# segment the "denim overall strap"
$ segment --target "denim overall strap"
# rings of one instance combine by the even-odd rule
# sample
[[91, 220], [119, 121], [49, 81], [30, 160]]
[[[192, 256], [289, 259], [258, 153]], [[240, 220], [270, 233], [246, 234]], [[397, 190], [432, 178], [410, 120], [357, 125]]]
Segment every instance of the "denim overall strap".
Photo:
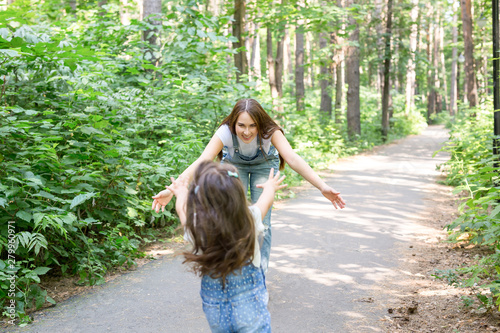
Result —
[[[239, 143], [237, 135], [231, 133], [233, 145], [234, 152], [239, 154]], [[257, 155], [260, 150], [261, 152], [261, 139], [259, 135], [257, 135], [257, 142], [258, 150]]]

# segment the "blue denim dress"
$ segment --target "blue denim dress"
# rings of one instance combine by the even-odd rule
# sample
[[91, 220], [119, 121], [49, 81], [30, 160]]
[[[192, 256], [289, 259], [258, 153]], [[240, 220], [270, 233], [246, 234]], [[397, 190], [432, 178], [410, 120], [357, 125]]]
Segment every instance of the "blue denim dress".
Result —
[[264, 274], [262, 268], [257, 268], [253, 264], [249, 264], [241, 269], [241, 271], [237, 271], [226, 277], [225, 287], [223, 288], [221, 279], [213, 279], [206, 275], [202, 278], [200, 294], [203, 302], [203, 309], [212, 332], [216, 333], [239, 332], [264, 332], [271, 332], [270, 319], [270, 314], [267, 308], [268, 302], [268, 295], [266, 287]]
[[[222, 163], [226, 162], [234, 165], [238, 169], [239, 175], [245, 189], [250, 185], [251, 200], [252, 204], [256, 202], [260, 196], [263, 190], [255, 186], [266, 182], [269, 176], [270, 169], [274, 167], [274, 173], [278, 172], [280, 160], [278, 152], [272, 144], [267, 154], [261, 150], [261, 139], [258, 135], [257, 140], [258, 149], [255, 156], [251, 157], [246, 156], [239, 153], [239, 143], [236, 135], [232, 134], [232, 138], [234, 150], [233, 157], [229, 154], [226, 145], [223, 149], [223, 154]], [[261, 246], [261, 266], [265, 272], [267, 272], [270, 254], [272, 233], [271, 232], [271, 210], [270, 208], [262, 222], [265, 227], [263, 242]]]

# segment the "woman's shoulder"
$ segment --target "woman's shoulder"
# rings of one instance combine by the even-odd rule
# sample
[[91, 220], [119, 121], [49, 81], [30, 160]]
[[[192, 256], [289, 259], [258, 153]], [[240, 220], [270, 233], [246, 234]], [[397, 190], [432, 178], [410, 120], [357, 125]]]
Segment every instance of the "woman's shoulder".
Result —
[[222, 124], [217, 130], [215, 134], [216, 134], [226, 147], [227, 146], [232, 145], [232, 139], [231, 132], [228, 125], [226, 124]]

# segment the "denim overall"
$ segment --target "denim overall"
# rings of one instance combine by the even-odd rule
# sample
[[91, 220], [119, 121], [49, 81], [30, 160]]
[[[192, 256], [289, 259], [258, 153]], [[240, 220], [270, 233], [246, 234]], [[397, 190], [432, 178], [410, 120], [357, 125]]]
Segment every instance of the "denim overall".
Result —
[[242, 268], [241, 271], [236, 271], [226, 277], [225, 285], [223, 289], [221, 278], [213, 279], [206, 275], [202, 278], [200, 295], [202, 299], [204, 312], [212, 332], [216, 333], [237, 332], [257, 332], [262, 333], [271, 332], [270, 319], [270, 314], [267, 307], [268, 303], [268, 297], [263, 270], [250, 263]]
[[[258, 188], [255, 185], [264, 183], [268, 180], [270, 169], [274, 167], [274, 175], [279, 169], [280, 160], [278, 152], [272, 144], [267, 154], [261, 150], [261, 141], [260, 136], [256, 136], [258, 140], [257, 144], [258, 148], [256, 155], [252, 157], [245, 156], [239, 153], [239, 143], [236, 135], [232, 134], [232, 138], [234, 150], [234, 155], [230, 156], [225, 146], [223, 150], [223, 154], [222, 163], [229, 163], [234, 165], [238, 170], [239, 176], [243, 184], [243, 188], [247, 190], [250, 184], [251, 200], [252, 204], [256, 202], [264, 189]], [[262, 222], [265, 226], [264, 237], [261, 247], [261, 266], [265, 272], [267, 272], [269, 261], [271, 246], [271, 210], [270, 208]]]

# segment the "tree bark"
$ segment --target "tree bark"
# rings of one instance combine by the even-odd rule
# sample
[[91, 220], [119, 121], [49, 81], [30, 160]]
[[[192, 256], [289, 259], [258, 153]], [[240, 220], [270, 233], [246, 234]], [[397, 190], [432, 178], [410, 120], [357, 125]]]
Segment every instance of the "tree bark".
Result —
[[[335, 59], [335, 70], [336, 74], [335, 87], [336, 94], [335, 99], [335, 121], [337, 124], [341, 123], [342, 109], [343, 90], [344, 84], [344, 70], [343, 66], [344, 62], [344, 47], [342, 46], [336, 50]], [[335, 34], [335, 39], [334, 43], [337, 45], [343, 45], [343, 38], [339, 34]], [[337, 0], [337, 5], [339, 8], [343, 8], [343, 0]], [[341, 26], [341, 32], [343, 32], [345, 28], [345, 25], [342, 21]]]
[[[428, 89], [427, 108], [427, 121], [430, 125], [431, 119], [430, 121], [431, 115], [435, 114], [435, 90], [433, 84], [434, 83], [433, 78], [433, 72], [431, 64], [433, 63], [432, 60], [431, 44], [433, 39], [432, 37], [433, 31], [433, 26], [432, 22], [429, 22], [427, 37], [426, 42], [427, 40], [427, 58], [429, 62], [427, 72]], [[430, 3], [427, 6], [428, 10], [430, 7]]]
[[260, 46], [260, 42], [259, 25], [255, 22], [254, 29], [254, 36], [252, 41], [251, 64], [251, 70], [253, 77], [255, 77], [257, 84], [260, 85], [262, 73], [261, 72], [261, 65]]
[[296, 28], [295, 39], [295, 80], [296, 100], [296, 104], [297, 112], [302, 112], [305, 110], [304, 107], [305, 89], [304, 82], [304, 34], [303, 29], [302, 22], [299, 22]]
[[275, 69], [275, 61], [273, 56], [272, 41], [272, 31], [269, 23], [268, 25], [267, 30], [267, 57], [268, 75], [270, 88], [271, 96], [273, 100], [273, 105], [276, 106], [278, 95], [278, 91], [276, 86]]
[[[440, 86], [439, 71], [439, 61], [440, 57], [439, 52], [439, 40], [440, 28], [437, 20], [434, 24], [434, 31], [433, 54], [433, 82], [435, 89], [435, 96], [436, 100], [435, 105], [435, 112], [438, 113], [443, 109], [442, 100], [442, 96], [440, 92], [441, 84]], [[436, 18], [439, 20], [439, 10], [438, 10]]]
[[285, 29], [284, 48], [284, 60], [283, 62], [285, 74], [284, 77], [284, 81], [287, 82], [291, 78], [292, 78], [294, 73], [293, 70], [292, 54], [291, 49], [291, 42], [290, 38], [289, 29]]
[[443, 85], [444, 94], [441, 95], [442, 103], [442, 109], [439, 111], [446, 110], [447, 110], [447, 105], [448, 87], [446, 77], [446, 71], [444, 53], [444, 29], [442, 25], [442, 20], [440, 20], [440, 28], [439, 26], [440, 36], [439, 46], [440, 52], [441, 74], [441, 78]]
[[457, 10], [456, 5], [456, 1], [453, 6], [454, 15], [453, 16], [452, 39], [453, 43], [452, 56], [451, 72], [450, 93], [450, 97], [449, 112], [452, 117], [456, 114], [457, 106], [457, 66], [458, 54], [456, 45], [458, 40], [457, 16], [456, 12]]
[[[332, 104], [331, 91], [332, 83], [332, 74], [330, 70], [331, 65], [331, 61], [328, 56], [326, 59], [322, 59], [322, 63], [320, 67], [320, 82], [321, 92], [320, 113], [327, 119], [331, 119], [332, 109]], [[320, 50], [326, 48], [328, 43], [327, 38], [328, 38], [327, 33], [323, 32], [319, 35], [320, 46]]]
[[467, 92], [466, 90], [467, 97], [470, 107], [475, 107], [478, 101], [477, 88], [476, 78], [475, 74], [473, 53], [474, 47], [472, 36], [472, 25], [471, 4], [471, 0], [461, 0], [462, 25], [463, 29], [464, 48], [465, 64], [464, 70], [465, 74], [465, 79], [467, 83]]
[[[148, 20], [149, 23], [156, 26], [161, 24], [161, 0], [143, 0], [142, 20]], [[149, 60], [153, 65], [159, 65], [160, 60], [159, 56], [155, 55], [154, 49], [155, 50], [159, 44], [158, 33], [158, 29], [155, 28], [144, 31], [143, 36], [143, 40], [147, 41], [151, 47], [150, 49], [146, 51], [145, 58]]]
[[283, 96], [283, 72], [284, 66], [283, 62], [284, 54], [284, 35], [282, 36], [278, 36], [277, 46], [277, 50], [275, 62], [275, 74], [276, 86], [280, 100]]
[[410, 15], [412, 23], [411, 27], [410, 40], [410, 54], [407, 67], [406, 85], [405, 94], [406, 102], [405, 115], [408, 116], [415, 107], [414, 96], [415, 87], [416, 71], [415, 61], [416, 57], [418, 27], [417, 23], [419, 8], [419, 4], [418, 0], [412, 0], [412, 7]]
[[237, 41], [233, 42], [233, 48], [237, 51], [234, 55], [234, 59], [235, 65], [238, 71], [237, 74], [237, 81], [240, 82], [242, 75], [248, 74], [248, 62], [245, 50], [240, 49], [245, 46], [244, 34], [245, 32], [245, 17], [246, 7], [245, 0], [234, 0], [234, 21], [232, 25], [232, 32]]
[[386, 31], [386, 35], [384, 59], [384, 81], [382, 101], [382, 137], [385, 142], [388, 136], [389, 128], [389, 105], [390, 83], [390, 76], [391, 54], [391, 48], [392, 26], [392, 0], [388, 0], [387, 15]]
[[[349, 25], [355, 27], [353, 31], [351, 31], [349, 41], [351, 42], [347, 49], [346, 66], [346, 83], [348, 84], [347, 99], [347, 114], [348, 136], [352, 139], [361, 134], [360, 117], [360, 93], [359, 50], [359, 27], [357, 22], [351, 13], [349, 17]], [[348, 6], [352, 6], [353, 0], [348, 0]]]

